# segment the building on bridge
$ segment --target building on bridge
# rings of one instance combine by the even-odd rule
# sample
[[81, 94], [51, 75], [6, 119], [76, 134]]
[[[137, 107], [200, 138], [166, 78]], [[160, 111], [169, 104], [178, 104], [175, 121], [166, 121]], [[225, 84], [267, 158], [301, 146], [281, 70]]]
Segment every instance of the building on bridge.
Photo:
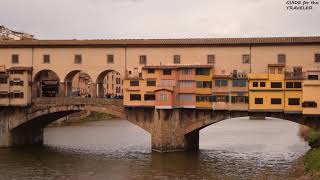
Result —
[[130, 76], [125, 79], [124, 88], [124, 105], [128, 107], [152, 107], [156, 109], [177, 109], [182, 108], [205, 109], [235, 111], [266, 112], [279, 112], [312, 115], [320, 114], [317, 104], [320, 104], [320, 97], [318, 93], [320, 89], [319, 70], [310, 70], [303, 72], [301, 67], [292, 67], [291, 70], [283, 63], [277, 64], [269, 64], [266, 68], [266, 73], [246, 73], [235, 70], [230, 75], [215, 75], [215, 70], [213, 65], [185, 65], [147, 66], [143, 67], [141, 76]]
[[31, 104], [31, 76], [32, 68], [26, 67], [12, 67], [8, 69], [7, 70], [5, 66], [0, 66], [0, 106], [26, 106]]

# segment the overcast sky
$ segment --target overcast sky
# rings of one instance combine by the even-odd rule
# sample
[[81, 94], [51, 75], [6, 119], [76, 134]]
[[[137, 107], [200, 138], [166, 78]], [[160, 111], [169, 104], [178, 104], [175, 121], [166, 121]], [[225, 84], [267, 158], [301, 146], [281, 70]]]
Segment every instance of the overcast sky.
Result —
[[246, 37], [269, 36], [297, 36], [320, 35], [320, 5], [314, 6], [313, 10], [303, 11], [290, 11], [286, 10], [286, 0], [0, 0], [0, 24], [8, 27], [14, 30], [28, 32], [35, 35], [38, 39], [84, 39], [151, 38], [177, 38], [218, 37]]

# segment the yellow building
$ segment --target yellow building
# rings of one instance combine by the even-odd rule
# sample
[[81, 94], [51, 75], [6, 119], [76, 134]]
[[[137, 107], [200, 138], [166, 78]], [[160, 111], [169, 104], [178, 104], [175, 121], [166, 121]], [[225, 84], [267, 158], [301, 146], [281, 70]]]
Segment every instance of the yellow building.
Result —
[[9, 69], [6, 69], [5, 66], [1, 66], [0, 69], [0, 106], [26, 106], [31, 104], [31, 80], [32, 68], [22, 67], [13, 67]]
[[285, 93], [284, 89], [285, 75], [285, 64], [269, 64], [268, 67], [267, 73], [258, 73], [249, 75], [249, 107], [250, 111], [271, 111], [280, 112], [284, 110], [284, 101]]

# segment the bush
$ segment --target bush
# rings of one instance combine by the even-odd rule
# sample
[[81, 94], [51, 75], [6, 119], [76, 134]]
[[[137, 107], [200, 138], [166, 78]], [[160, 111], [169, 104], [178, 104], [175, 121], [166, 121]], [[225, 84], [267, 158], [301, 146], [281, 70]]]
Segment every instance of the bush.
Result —
[[311, 148], [319, 148], [320, 146], [320, 131], [318, 130], [312, 130], [308, 136], [308, 142]]

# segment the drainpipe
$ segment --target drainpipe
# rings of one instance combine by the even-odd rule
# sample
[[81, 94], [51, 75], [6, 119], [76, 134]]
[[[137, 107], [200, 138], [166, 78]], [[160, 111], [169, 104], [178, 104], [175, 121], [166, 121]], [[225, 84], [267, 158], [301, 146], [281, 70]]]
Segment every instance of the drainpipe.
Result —
[[31, 103], [30, 101], [31, 105], [33, 101], [32, 101], [33, 87], [33, 74], [34, 60], [34, 47], [32, 47], [32, 63], [31, 78]]

